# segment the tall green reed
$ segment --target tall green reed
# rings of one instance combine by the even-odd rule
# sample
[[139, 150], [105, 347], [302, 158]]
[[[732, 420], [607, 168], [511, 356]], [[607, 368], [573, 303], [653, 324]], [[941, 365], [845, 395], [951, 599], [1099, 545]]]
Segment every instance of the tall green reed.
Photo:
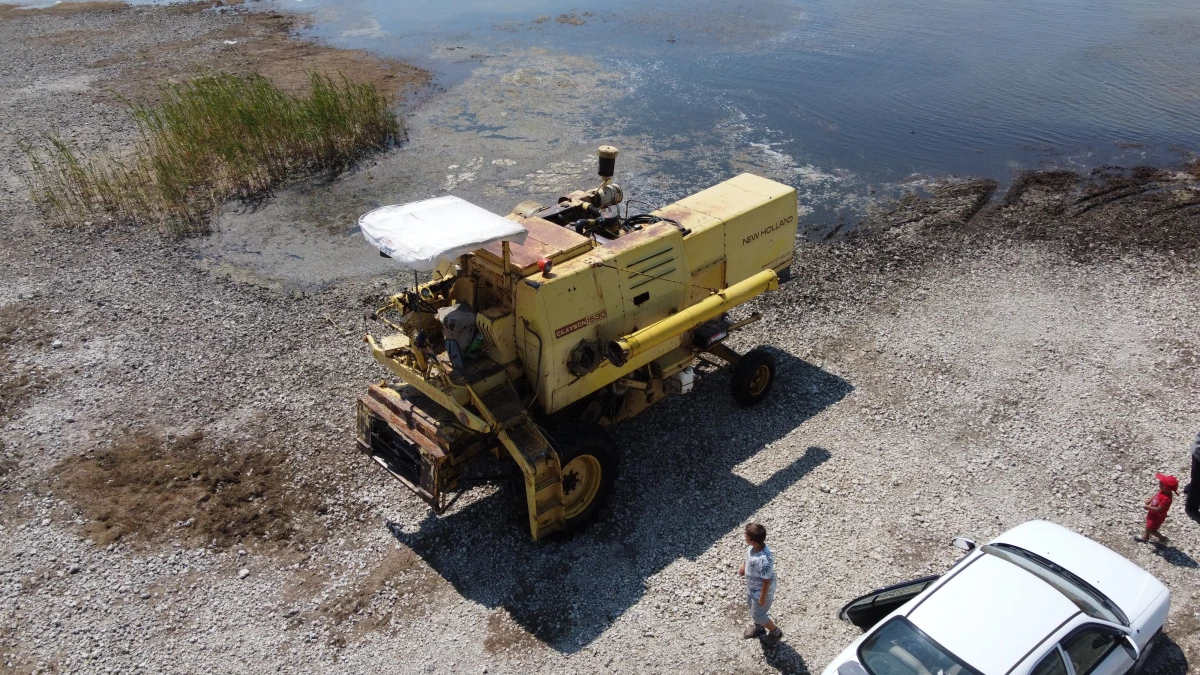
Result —
[[138, 130], [133, 150], [124, 157], [109, 153], [82, 156], [58, 137], [48, 136], [41, 147], [26, 146], [35, 199], [66, 223], [90, 216], [106, 215], [120, 222], [160, 225], [180, 234], [207, 232], [215, 210], [228, 200], [260, 200], [285, 180], [324, 172], [334, 176], [367, 154], [391, 146], [401, 130], [388, 98], [371, 83], [353, 83], [312, 72], [307, 96], [284, 93], [263, 76], [219, 74], [161, 87], [158, 103], [128, 103]]

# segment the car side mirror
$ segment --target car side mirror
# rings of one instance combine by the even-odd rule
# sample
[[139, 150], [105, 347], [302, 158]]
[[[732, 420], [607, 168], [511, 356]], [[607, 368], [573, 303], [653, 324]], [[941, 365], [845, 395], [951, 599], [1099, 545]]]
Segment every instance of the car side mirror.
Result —
[[969, 539], [962, 537], [956, 537], [951, 541], [951, 545], [963, 551], [970, 552], [976, 548], [975, 542]]
[[1131, 634], [1124, 634], [1121, 640], [1121, 644], [1132, 653], [1133, 660], [1136, 661], [1140, 659], [1140, 650]]

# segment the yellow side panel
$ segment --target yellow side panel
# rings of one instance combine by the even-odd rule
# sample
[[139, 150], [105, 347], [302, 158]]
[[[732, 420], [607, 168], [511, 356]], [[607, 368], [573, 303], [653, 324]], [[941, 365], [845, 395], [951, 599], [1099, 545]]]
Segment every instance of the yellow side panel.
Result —
[[515, 315], [505, 307], [485, 309], [476, 315], [476, 325], [486, 338], [488, 357], [499, 364], [508, 364], [517, 359], [516, 326]]
[[[590, 339], [595, 339], [605, 343], [623, 336], [623, 323], [619, 318], [624, 310], [625, 301], [621, 286], [621, 271], [610, 267], [597, 266], [589, 269], [594, 278], [598, 294], [601, 299], [605, 315], [602, 320], [594, 324], [594, 332], [589, 334]], [[573, 341], [572, 346], [577, 343]]]
[[[590, 375], [580, 378], [570, 372], [567, 365], [571, 352], [583, 339], [596, 341], [602, 348], [607, 342], [655, 322], [684, 307], [690, 279], [681, 231], [674, 225], [662, 222], [603, 245], [554, 269], [550, 278], [532, 275], [518, 284], [519, 317], [517, 331], [521, 332], [520, 318], [527, 315], [544, 341], [540, 391], [543, 405], [551, 412], [571, 403], [654, 359], [678, 345], [678, 340], [619, 369], [606, 362]], [[527, 373], [531, 380], [536, 376], [536, 343], [526, 342]], [[527, 302], [538, 305], [526, 312]]]
[[[622, 237], [624, 246], [611, 257], [604, 260], [605, 269], [617, 269], [623, 301], [620, 314], [620, 334], [628, 334], [657, 321], [682, 308], [690, 275], [679, 229], [669, 224], [655, 224], [640, 232]], [[605, 251], [603, 246], [594, 252]], [[610, 317], [610, 322], [618, 317]]]
[[551, 344], [544, 309], [537, 294], [537, 288], [529, 285], [523, 281], [516, 283], [516, 306], [515, 337], [526, 379], [537, 388], [539, 398], [544, 397], [546, 390], [543, 383], [539, 384], [537, 377], [541, 360], [540, 373], [544, 381], [548, 367], [545, 350]]
[[709, 266], [714, 263], [724, 259], [724, 223], [719, 219], [688, 207], [686, 199], [654, 212], [652, 214], [678, 221], [691, 232], [684, 240], [684, 248], [690, 273]]
[[[713, 219], [702, 228], [695, 230], [684, 241], [695, 271], [706, 268], [711, 261], [721, 258], [727, 259], [724, 286], [735, 284], [768, 267], [779, 270], [790, 264], [798, 222], [795, 188], [752, 174], [745, 173], [683, 199], [661, 210], [661, 215], [700, 213]], [[720, 254], [714, 254], [718, 249], [717, 232], [721, 235]]]
[[768, 268], [780, 270], [789, 264], [793, 255], [797, 225], [797, 203], [793, 192], [760, 204], [751, 210], [726, 221], [726, 284], [732, 285]]
[[608, 299], [601, 295], [594, 269], [584, 266], [575, 266], [553, 274], [549, 280], [535, 275], [528, 280], [540, 285], [535, 294], [540, 311], [536, 313], [545, 318], [540, 321], [537, 329], [543, 340], [543, 349], [540, 391], [543, 395], [542, 401], [549, 411], [555, 408], [552, 394], [564, 383], [576, 379], [567, 367], [570, 351], [583, 340], [599, 341], [602, 327], [612, 313], [607, 305]]
[[757, 195], [765, 199], [772, 200], [790, 195], [795, 198], [795, 188], [751, 173], [743, 173], [726, 181], [726, 183]]
[[686, 303], [689, 307], [718, 291], [724, 289], [725, 271], [726, 264], [723, 259], [692, 275], [690, 285], [688, 289], [688, 298]]

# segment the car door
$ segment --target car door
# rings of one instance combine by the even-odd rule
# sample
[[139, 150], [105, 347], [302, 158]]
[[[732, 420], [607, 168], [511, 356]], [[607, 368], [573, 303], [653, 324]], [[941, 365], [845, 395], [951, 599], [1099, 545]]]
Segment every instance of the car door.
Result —
[[1060, 642], [1060, 646], [1072, 671], [1071, 675], [1122, 675], [1130, 671], [1134, 664], [1134, 659], [1129, 649], [1122, 644], [1123, 634], [1113, 627], [1095, 624], [1087, 624], [1076, 630]]
[[872, 591], [847, 603], [839, 612], [839, 618], [849, 621], [859, 628], [866, 630], [919, 594], [941, 576], [933, 575]]
[[1039, 661], [1033, 669], [1029, 671], [1029, 675], [1071, 675], [1070, 667], [1067, 664], [1067, 658], [1059, 645], [1055, 645], [1052, 651]]

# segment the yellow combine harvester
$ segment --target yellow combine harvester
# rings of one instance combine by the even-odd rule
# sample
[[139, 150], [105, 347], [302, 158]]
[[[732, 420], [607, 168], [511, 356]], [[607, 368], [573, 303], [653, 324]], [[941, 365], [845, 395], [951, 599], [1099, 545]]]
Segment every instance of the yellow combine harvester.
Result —
[[603, 427], [632, 417], [669, 394], [690, 392], [696, 358], [732, 369], [732, 394], [739, 403], [752, 406], [769, 393], [776, 372], [772, 355], [758, 347], [741, 356], [722, 343], [731, 332], [761, 317], [757, 314], [736, 322], [727, 318], [729, 310], [777, 286], [790, 270], [798, 221], [795, 189], [747, 172], [649, 214], [621, 217], [622, 190], [612, 183], [617, 149], [600, 147], [600, 187], [570, 193], [549, 206], [525, 201], [504, 218], [451, 196], [377, 209], [359, 219], [364, 235], [382, 254], [415, 271], [431, 272], [431, 280], [393, 296], [374, 315], [393, 331], [378, 338], [365, 336], [373, 356], [399, 378], [399, 383], [372, 385], [357, 403], [358, 447], [442, 514], [466, 488], [465, 466], [484, 455], [513, 461], [523, 474], [530, 527], [535, 541], [556, 532], [578, 530], [598, 513], [617, 474], [619, 454]]

